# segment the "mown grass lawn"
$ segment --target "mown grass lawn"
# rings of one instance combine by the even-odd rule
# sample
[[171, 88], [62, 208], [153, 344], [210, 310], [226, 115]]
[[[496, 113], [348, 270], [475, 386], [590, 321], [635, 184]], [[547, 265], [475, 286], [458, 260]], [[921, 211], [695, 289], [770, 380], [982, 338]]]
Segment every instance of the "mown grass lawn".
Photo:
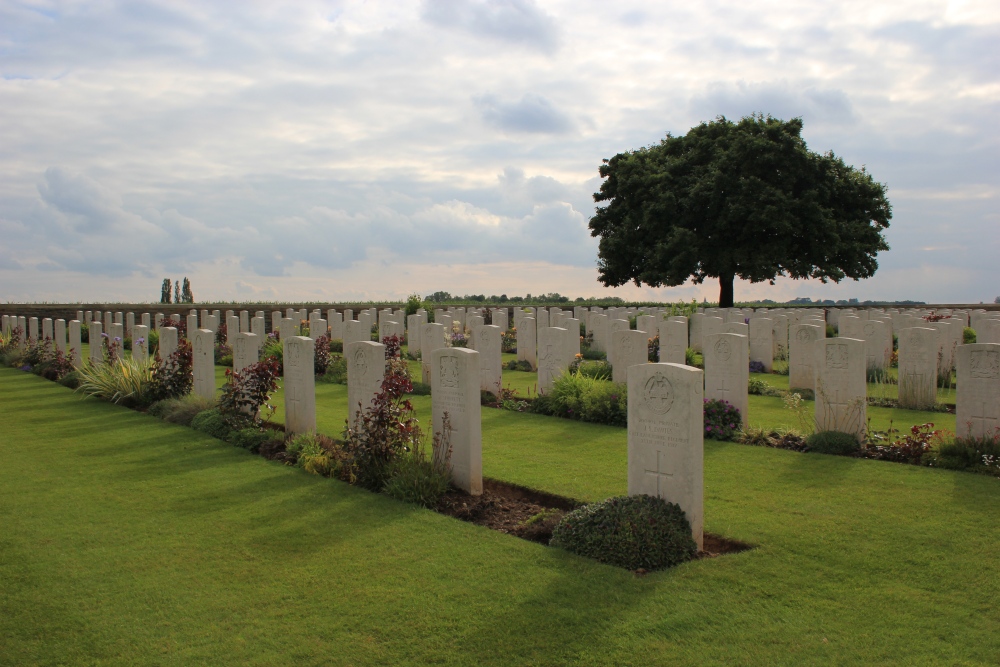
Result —
[[[97, 664], [244, 665], [407, 664], [614, 664], [655, 665], [810, 664], [997, 664], [1000, 660], [1000, 525], [1000, 479], [924, 468], [709, 442], [705, 452], [706, 529], [758, 545], [746, 553], [693, 562], [643, 577], [464, 523], [261, 459], [196, 432], [88, 398], [25, 373], [0, 368], [0, 665]], [[587, 500], [625, 492], [624, 430], [538, 416], [483, 410], [485, 474]], [[317, 385], [322, 414], [347, 408], [342, 386]], [[420, 397], [417, 409], [428, 409], [430, 397]]]

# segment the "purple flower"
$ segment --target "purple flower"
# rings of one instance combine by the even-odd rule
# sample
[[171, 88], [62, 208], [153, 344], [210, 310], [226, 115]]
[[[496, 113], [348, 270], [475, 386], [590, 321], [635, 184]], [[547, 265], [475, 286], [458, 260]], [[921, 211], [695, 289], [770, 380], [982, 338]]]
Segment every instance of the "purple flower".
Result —
[[108, 333], [106, 333], [102, 332], [101, 336], [104, 338], [108, 338], [110, 337]]
[[30, 372], [32, 367], [28, 364], [26, 364], [20, 367], [20, 371]]

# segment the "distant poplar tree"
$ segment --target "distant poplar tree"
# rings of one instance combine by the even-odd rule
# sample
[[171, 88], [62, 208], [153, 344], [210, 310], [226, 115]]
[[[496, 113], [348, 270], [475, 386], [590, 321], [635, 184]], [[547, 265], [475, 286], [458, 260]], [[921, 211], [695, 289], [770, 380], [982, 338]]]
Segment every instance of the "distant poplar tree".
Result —
[[179, 281], [175, 281], [174, 290], [174, 304], [178, 304], [182, 303], [181, 298], [181, 289]]
[[160, 303], [167, 304], [171, 304], [171, 280], [168, 278], [164, 278], [161, 288], [161, 298]]
[[194, 303], [194, 300], [189, 279], [186, 277], [184, 277], [183, 282], [182, 295], [182, 299], [184, 303]]

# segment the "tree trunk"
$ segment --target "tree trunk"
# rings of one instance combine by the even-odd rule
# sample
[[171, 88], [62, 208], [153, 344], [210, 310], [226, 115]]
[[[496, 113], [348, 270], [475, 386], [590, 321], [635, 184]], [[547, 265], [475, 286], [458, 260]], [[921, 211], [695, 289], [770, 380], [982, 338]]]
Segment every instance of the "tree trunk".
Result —
[[729, 308], [734, 306], [734, 273], [724, 274], [719, 276], [720, 289], [719, 308]]

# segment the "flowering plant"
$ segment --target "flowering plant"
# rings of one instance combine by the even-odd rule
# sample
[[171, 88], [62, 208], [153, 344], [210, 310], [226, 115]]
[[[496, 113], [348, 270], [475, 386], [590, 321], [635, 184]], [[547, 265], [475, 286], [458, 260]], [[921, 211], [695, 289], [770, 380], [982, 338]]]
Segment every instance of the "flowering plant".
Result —
[[741, 429], [741, 416], [739, 410], [727, 401], [716, 399], [704, 399], [704, 437], [716, 440], [732, 440]]

